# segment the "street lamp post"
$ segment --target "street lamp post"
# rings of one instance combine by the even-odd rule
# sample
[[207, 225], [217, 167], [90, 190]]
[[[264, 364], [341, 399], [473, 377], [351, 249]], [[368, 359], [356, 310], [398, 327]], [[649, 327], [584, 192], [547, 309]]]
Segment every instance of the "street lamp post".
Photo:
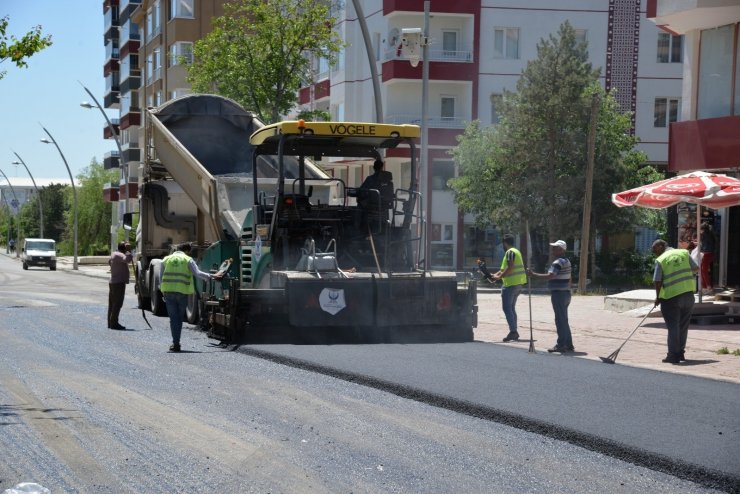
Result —
[[7, 234], [8, 238], [6, 240], [6, 254], [10, 253], [9, 252], [9, 243], [11, 231], [11, 207], [7, 200], [7, 198], [3, 194], [3, 198], [7, 207], [8, 207], [8, 221]]
[[[16, 203], [16, 204], [20, 205], [17, 196], [11, 183], [6, 174], [0, 169], [0, 172], [8, 183]], [[17, 233], [16, 238], [18, 243], [20, 241], [20, 218], [18, 218], [18, 213], [16, 213]], [[9, 219], [8, 238], [10, 235], [10, 221]], [[16, 257], [19, 257], [19, 251], [16, 247]], [[5, 245], [9, 244], [9, 238]]]
[[14, 151], [13, 152], [19, 160], [11, 163], [15, 165], [21, 164], [25, 167], [31, 179], [35, 189], [37, 193], [39, 206], [40, 233], [40, 237], [44, 239], [44, 230], [43, 209], [41, 197], [41, 192], [37, 186], [35, 180], [27, 166], [21, 157]]
[[78, 212], [77, 193], [76, 188], [72, 174], [66, 159], [56, 141], [46, 128], [42, 127], [42, 128], [51, 140], [44, 138], [40, 141], [47, 144], [54, 144], [63, 160], [71, 181], [73, 192], [73, 213], [74, 217], [73, 232], [74, 239], [73, 240], [73, 270], [78, 270]]
[[[119, 164], [121, 171], [120, 177], [126, 187], [126, 197], [123, 202], [123, 213], [128, 212], [128, 182], [129, 178], [128, 173], [128, 167], [124, 165], [122, 148], [119, 137], [114, 126], [103, 108], [90, 90], [79, 81], [78, 81], [83, 88], [94, 102], [94, 105], [86, 101], [81, 102], [80, 106], [87, 109], [98, 108], [103, 115], [107, 123], [109, 129], [115, 141], [119, 154]], [[115, 251], [116, 243], [116, 238], [115, 233], [112, 228], [111, 235], [111, 252]], [[116, 221], [111, 223], [117, 223], [119, 218], [118, 211], [114, 211]]]
[[413, 56], [409, 58], [412, 67], [416, 67], [419, 62], [418, 49], [421, 48], [422, 54], [421, 58], [422, 66], [421, 119], [421, 134], [419, 168], [419, 190], [423, 199], [420, 209], [421, 223], [421, 243], [423, 250], [423, 269], [429, 269], [430, 265], [431, 245], [431, 240], [428, 232], [431, 225], [432, 193], [429, 186], [431, 171], [428, 161], [428, 103], [429, 81], [429, 56], [428, 52], [429, 36], [430, 1], [424, 0], [424, 28], [420, 31], [417, 27], [403, 30], [415, 35], [412, 43], [404, 40], [404, 44], [411, 47]]

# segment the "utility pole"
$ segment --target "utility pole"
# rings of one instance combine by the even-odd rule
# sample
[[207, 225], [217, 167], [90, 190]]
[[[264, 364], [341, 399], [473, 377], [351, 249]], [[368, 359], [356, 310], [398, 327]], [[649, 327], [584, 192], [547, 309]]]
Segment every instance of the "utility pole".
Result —
[[579, 270], [578, 289], [578, 294], [585, 294], [588, 265], [588, 261], [590, 238], [590, 224], [592, 200], [596, 134], [600, 99], [599, 94], [595, 91], [592, 96], [590, 125], [588, 139], [587, 164], [586, 173], [585, 194], [583, 212], [582, 233], [581, 237]]

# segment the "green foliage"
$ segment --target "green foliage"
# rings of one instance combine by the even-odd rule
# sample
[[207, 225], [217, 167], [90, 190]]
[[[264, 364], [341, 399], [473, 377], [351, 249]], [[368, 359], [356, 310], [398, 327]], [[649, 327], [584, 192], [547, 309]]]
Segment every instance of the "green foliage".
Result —
[[256, 113], [264, 122], [275, 122], [294, 107], [299, 88], [314, 81], [308, 54], [325, 59], [333, 66], [343, 45], [333, 26], [337, 20], [331, 17], [328, 3], [311, 0], [236, 0], [225, 5], [225, 15], [214, 19], [212, 32], [194, 45], [194, 63], [188, 68], [188, 79], [194, 91], [216, 93], [233, 99], [246, 108]]
[[729, 349], [725, 346], [726, 347], [721, 347], [718, 351], [717, 349], [717, 354], [722, 355], [726, 355], [730, 353]]
[[312, 121], [316, 122], [321, 121], [331, 121], [331, 116], [328, 111], [315, 109], [316, 110], [303, 110], [297, 114], [296, 119], [302, 119], [306, 121]]
[[645, 165], [646, 155], [635, 149], [638, 140], [631, 133], [632, 113], [620, 111], [613, 94], [607, 94], [599, 84], [599, 72], [589, 64], [586, 44], [576, 42], [574, 29], [566, 21], [555, 34], [537, 44], [538, 58], [529, 62], [517, 84], [517, 91], [504, 93], [498, 126], [482, 129], [476, 121], [468, 127], [451, 153], [462, 175], [450, 182], [458, 206], [465, 211], [474, 214], [478, 225], [495, 225], [505, 230], [522, 232], [527, 223], [533, 238], [534, 256], [546, 253], [546, 242], [558, 238], [579, 239], [581, 235], [592, 100], [598, 98], [598, 109], [591, 211], [591, 235], [622, 232], [636, 225], [650, 226], [660, 231], [665, 231], [665, 212], [633, 208], [619, 209], [610, 202], [613, 193], [664, 178], [654, 168]]
[[[118, 181], [118, 175], [117, 170], [105, 170], [102, 164], [93, 159], [90, 164], [76, 177], [79, 184], [77, 188], [78, 220], [78, 255], [96, 255], [102, 252], [109, 252], [111, 224], [112, 205], [103, 200], [102, 191], [106, 183]], [[65, 233], [65, 240], [73, 240], [73, 207], [66, 212], [67, 231]], [[67, 194], [69, 202], [73, 203], [71, 187]]]
[[[27, 67], [26, 59], [52, 44], [51, 36], [42, 36], [41, 31], [41, 26], [37, 26], [23, 36], [19, 39], [12, 35], [9, 37], [5, 34], [9, 23], [8, 15], [0, 19], [0, 64], [9, 58], [19, 68]], [[0, 71], [0, 80], [4, 77], [6, 71]]]
[[[589, 273], [591, 280], [590, 291], [595, 287], [602, 286], [612, 289], [638, 289], [653, 285], [652, 280], [655, 258], [652, 253], [643, 254], [631, 248], [616, 251], [604, 250], [595, 253], [595, 260], [598, 267], [595, 274]], [[573, 278], [578, 279], [580, 259], [577, 255], [571, 259], [573, 270]]]

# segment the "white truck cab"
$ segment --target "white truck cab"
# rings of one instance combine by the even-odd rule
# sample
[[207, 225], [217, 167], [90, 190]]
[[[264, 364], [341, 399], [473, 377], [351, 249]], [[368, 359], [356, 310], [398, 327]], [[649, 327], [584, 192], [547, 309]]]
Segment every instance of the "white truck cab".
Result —
[[23, 269], [27, 270], [29, 266], [46, 266], [52, 271], [56, 270], [56, 257], [57, 253], [56, 249], [55, 240], [51, 239], [31, 238], [26, 238], [23, 242], [20, 255]]

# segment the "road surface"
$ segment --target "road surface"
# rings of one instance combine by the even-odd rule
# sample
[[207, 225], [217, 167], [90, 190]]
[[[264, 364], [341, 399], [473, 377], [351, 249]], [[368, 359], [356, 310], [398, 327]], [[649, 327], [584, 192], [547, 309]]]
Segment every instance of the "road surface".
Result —
[[[0, 491], [23, 481], [35, 481], [57, 492], [706, 492], [713, 486], [725, 491], [735, 489], [732, 465], [721, 461], [685, 465], [684, 449], [703, 451], [707, 441], [692, 445], [704, 431], [712, 431], [717, 457], [738, 452], [737, 401], [737, 386], [710, 388], [703, 396], [712, 406], [691, 406], [691, 415], [675, 414], [675, 400], [656, 410], [647, 390], [656, 383], [649, 371], [632, 369], [636, 374], [597, 374], [567, 358], [551, 358], [481, 343], [444, 345], [299, 346], [219, 348], [198, 331], [185, 330], [182, 354], [170, 354], [167, 319], [147, 315], [155, 330], [147, 330], [130, 286], [121, 320], [130, 331], [106, 330], [106, 280], [33, 268], [23, 272], [18, 261], [0, 257], [0, 449]], [[660, 455], [649, 449], [632, 464], [604, 447], [624, 433], [628, 452], [641, 452], [642, 419], [675, 415], [678, 437], [671, 446], [660, 433], [655, 436], [660, 448], [673, 447], [659, 471], [646, 467], [645, 458], [658, 461]], [[606, 380], [622, 396], [596, 407], [598, 389]], [[636, 422], [607, 427], [620, 401]], [[547, 376], [570, 375], [560, 388], [546, 389]], [[671, 466], [688, 466], [689, 474], [670, 475]], [[550, 423], [553, 434], [535, 427]], [[718, 423], [718, 415], [727, 412], [730, 416]]]

